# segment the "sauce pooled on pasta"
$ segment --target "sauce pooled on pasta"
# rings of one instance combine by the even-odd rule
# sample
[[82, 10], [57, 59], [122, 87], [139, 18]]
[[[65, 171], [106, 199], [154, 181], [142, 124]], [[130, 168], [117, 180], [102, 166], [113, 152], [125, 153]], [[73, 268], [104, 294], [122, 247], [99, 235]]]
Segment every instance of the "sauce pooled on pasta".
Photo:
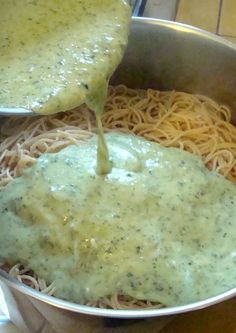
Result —
[[94, 138], [78, 147], [71, 146], [57, 153], [42, 155], [33, 166], [25, 170], [24, 175], [11, 181], [0, 193], [0, 216], [1, 222], [0, 245], [0, 261], [12, 264], [20, 262], [33, 269], [38, 276], [49, 282], [56, 281], [56, 296], [79, 303], [84, 303], [114, 294], [129, 295], [135, 298], [160, 302], [167, 306], [185, 304], [208, 298], [235, 287], [236, 275], [236, 186], [216, 173], [208, 171], [198, 157], [175, 148], [164, 148], [159, 145], [131, 135], [117, 134], [108, 134], [106, 137], [113, 166], [109, 174], [102, 176], [96, 175], [96, 142]]

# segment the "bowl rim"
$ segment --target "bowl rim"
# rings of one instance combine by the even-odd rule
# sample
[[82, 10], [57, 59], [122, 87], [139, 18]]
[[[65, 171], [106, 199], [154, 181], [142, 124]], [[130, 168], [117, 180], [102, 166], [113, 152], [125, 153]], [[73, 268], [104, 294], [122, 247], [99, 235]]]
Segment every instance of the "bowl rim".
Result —
[[[16, 290], [21, 293], [32, 298], [58, 308], [65, 310], [88, 315], [103, 317], [107, 317], [125, 319], [146, 318], [173, 315], [202, 309], [227, 300], [236, 296], [236, 287], [217, 295], [204, 300], [184, 305], [155, 309], [124, 310], [106, 309], [93, 307], [74, 303], [57, 298], [53, 296], [50, 296], [35, 290], [21, 283], [16, 279], [11, 277], [11, 276], [0, 268], [0, 283], [2, 282], [11, 288]], [[133, 17], [131, 22], [140, 24], [141, 23], [149, 25], [154, 25], [168, 28], [174, 30], [199, 36], [202, 38], [209, 39], [214, 42], [221, 44], [236, 51], [236, 44], [214, 34], [190, 25], [185, 24], [172, 21], [142, 17]]]

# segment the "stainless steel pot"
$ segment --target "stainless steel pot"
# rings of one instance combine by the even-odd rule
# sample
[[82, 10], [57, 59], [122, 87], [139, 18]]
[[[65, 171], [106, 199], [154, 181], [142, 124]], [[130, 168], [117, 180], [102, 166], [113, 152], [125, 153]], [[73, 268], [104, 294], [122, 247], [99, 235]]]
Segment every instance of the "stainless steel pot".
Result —
[[[218, 101], [226, 104], [234, 111], [233, 117], [236, 121], [236, 47], [231, 43], [211, 34], [195, 28], [172, 22], [142, 18], [137, 18], [132, 21], [129, 43], [124, 59], [112, 79], [112, 83], [123, 83], [134, 88], [145, 88], [150, 87], [162, 90], [169, 90], [173, 89], [187, 92], [204, 94]], [[11, 319], [22, 331], [32, 333], [49, 332], [49, 328], [53, 328], [56, 332], [71, 333], [127, 332], [156, 332], [171, 316], [184, 312], [197, 310], [217, 303], [236, 296], [236, 288], [206, 300], [188, 305], [154, 310], [115, 310], [99, 309], [78, 305], [39, 293], [25, 286], [10, 278], [6, 273], [1, 271], [0, 276], [1, 284], [6, 301], [8, 305]]]

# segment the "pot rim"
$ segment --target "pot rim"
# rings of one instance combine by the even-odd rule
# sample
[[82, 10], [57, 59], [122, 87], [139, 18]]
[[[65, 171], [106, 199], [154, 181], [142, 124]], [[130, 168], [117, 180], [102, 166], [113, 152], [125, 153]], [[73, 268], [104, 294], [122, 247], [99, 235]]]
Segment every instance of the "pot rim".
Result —
[[216, 296], [200, 301], [192, 303], [185, 305], [155, 309], [126, 310], [105, 309], [101, 308], [97, 308], [84, 305], [77, 304], [48, 295], [33, 289], [13, 278], [11, 276], [1, 269], [0, 270], [0, 281], [4, 282], [8, 286], [20, 292], [25, 295], [33, 298], [43, 302], [49, 305], [65, 310], [88, 315], [103, 317], [107, 317], [127, 319], [143, 318], [158, 317], [163, 316], [174, 315], [187, 312], [199, 310], [207, 307], [227, 300], [236, 296], [236, 287]]
[[230, 41], [221, 36], [205, 30], [191, 25], [179, 22], [161, 19], [145, 17], [132, 17], [132, 22], [130, 23], [142, 23], [150, 25], [155, 25], [168, 28], [177, 31], [191, 34], [192, 35], [201, 36], [199, 37], [209, 39], [211, 40], [236, 50], [236, 43]]

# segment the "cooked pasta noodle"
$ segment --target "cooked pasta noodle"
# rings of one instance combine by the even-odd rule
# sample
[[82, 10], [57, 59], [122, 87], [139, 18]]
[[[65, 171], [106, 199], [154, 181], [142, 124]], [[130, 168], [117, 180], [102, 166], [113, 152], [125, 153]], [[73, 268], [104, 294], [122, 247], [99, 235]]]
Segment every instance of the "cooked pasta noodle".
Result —
[[[236, 128], [231, 123], [231, 114], [229, 109], [204, 96], [187, 94], [182, 92], [162, 92], [150, 89], [146, 90], [133, 90], [119, 84], [119, 86], [109, 88], [109, 93], [102, 120], [105, 132], [117, 131], [135, 134], [168, 147], [177, 147], [198, 155], [209, 169], [218, 172], [231, 181], [236, 182]], [[5, 121], [1, 129], [0, 166], [0, 188], [2, 188], [15, 177], [20, 176], [25, 168], [33, 164], [40, 154], [57, 152], [69, 145], [73, 144], [80, 145], [96, 133], [95, 117], [84, 105], [72, 111], [45, 117], [10, 118]], [[87, 305], [120, 309], [127, 309], [161, 307], [161, 304], [144, 300], [138, 300], [125, 295], [113, 295]], [[29, 269], [17, 264], [8, 271], [14, 277], [39, 291], [52, 295], [56, 287], [53, 283], [49, 285], [39, 278]]]

